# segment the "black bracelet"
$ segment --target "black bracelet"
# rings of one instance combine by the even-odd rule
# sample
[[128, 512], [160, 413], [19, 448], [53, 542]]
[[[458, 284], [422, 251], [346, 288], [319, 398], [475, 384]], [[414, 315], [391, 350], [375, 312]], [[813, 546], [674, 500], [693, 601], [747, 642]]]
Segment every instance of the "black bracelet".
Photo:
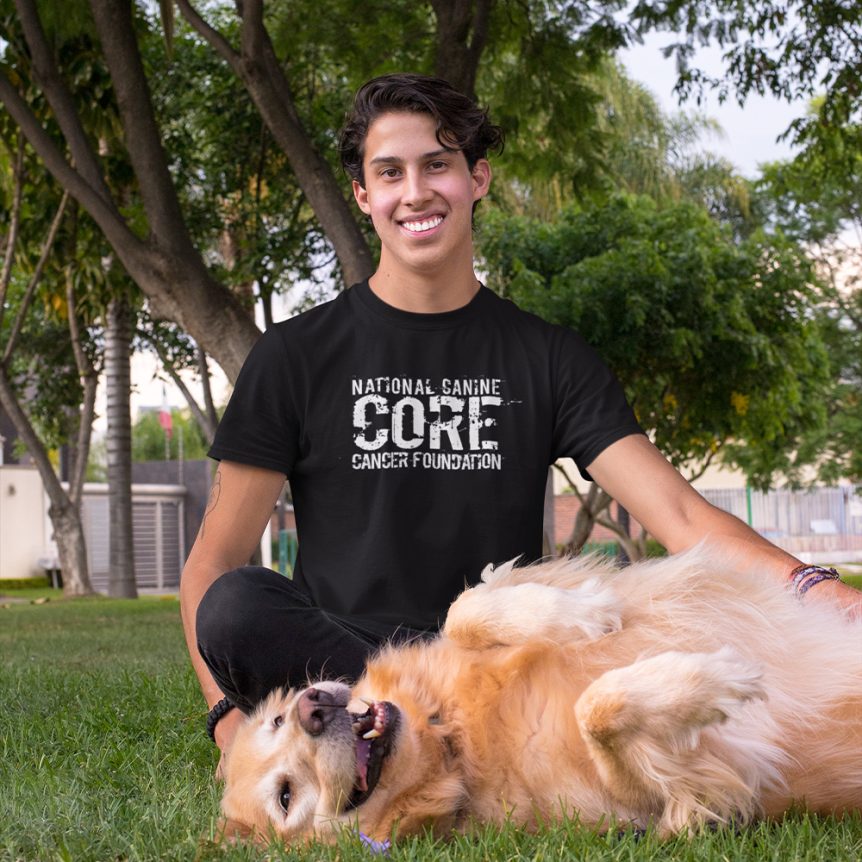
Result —
[[215, 728], [219, 720], [235, 706], [227, 697], [224, 697], [210, 709], [206, 722], [206, 731], [210, 738], [215, 742]]

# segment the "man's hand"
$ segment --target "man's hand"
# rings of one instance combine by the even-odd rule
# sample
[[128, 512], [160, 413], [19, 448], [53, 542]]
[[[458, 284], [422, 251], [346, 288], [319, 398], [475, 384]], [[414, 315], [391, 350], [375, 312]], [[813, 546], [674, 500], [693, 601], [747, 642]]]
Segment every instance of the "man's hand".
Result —
[[216, 743], [220, 751], [220, 757], [215, 773], [215, 779], [220, 782], [225, 780], [226, 761], [237, 730], [244, 718], [243, 714], [239, 709], [234, 708], [220, 719], [216, 725], [214, 731]]

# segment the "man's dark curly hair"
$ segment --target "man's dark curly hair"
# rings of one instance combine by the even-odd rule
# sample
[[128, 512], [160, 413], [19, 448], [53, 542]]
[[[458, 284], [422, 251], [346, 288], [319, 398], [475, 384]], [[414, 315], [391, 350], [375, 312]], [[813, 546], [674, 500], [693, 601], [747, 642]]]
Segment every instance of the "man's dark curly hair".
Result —
[[436, 121], [436, 137], [442, 146], [462, 151], [471, 170], [479, 159], [486, 158], [488, 151], [502, 152], [504, 137], [502, 129], [490, 122], [487, 109], [480, 108], [475, 102], [456, 90], [446, 81], [439, 78], [409, 73], [395, 73], [374, 78], [362, 86], [357, 93], [352, 111], [348, 114], [340, 139], [340, 154], [343, 168], [349, 176], [364, 186], [363, 158], [365, 141], [371, 124], [381, 114], [391, 112], [412, 112], [429, 114]]

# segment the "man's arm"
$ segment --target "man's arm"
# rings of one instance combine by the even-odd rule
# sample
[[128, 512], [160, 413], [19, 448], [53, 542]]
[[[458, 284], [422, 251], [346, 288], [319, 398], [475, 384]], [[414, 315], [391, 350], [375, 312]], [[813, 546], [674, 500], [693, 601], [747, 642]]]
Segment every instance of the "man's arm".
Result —
[[[632, 435], [619, 440], [600, 453], [588, 467], [592, 478], [672, 553], [684, 550], [707, 538], [725, 549], [757, 564], [785, 585], [793, 568], [800, 565], [800, 561], [769, 542], [737, 518], [710, 504], [681, 476], [650, 441], [644, 435]], [[832, 599], [862, 615], [862, 593], [836, 581], [823, 581], [807, 595]]]
[[[181, 611], [186, 640], [193, 665], [209, 708], [224, 696], [198, 653], [196, 634], [196, 615], [201, 599], [211, 584], [224, 573], [240, 566], [247, 564], [259, 542], [286, 480], [283, 473], [222, 460], [215, 475], [206, 511], [196, 540], [183, 570], [180, 589]], [[236, 715], [230, 714], [217, 724], [217, 740], [222, 751], [230, 744]]]

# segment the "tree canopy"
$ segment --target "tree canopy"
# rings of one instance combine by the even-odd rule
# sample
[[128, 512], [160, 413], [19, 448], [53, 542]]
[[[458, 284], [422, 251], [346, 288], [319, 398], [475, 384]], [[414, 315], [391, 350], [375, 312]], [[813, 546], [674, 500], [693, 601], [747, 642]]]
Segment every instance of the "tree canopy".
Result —
[[804, 430], [823, 424], [822, 394], [828, 382], [826, 348], [821, 331], [809, 313], [816, 303], [813, 268], [798, 246], [759, 231], [741, 243], [702, 208], [686, 202], [659, 207], [649, 198], [620, 195], [601, 205], [569, 205], [554, 222], [489, 213], [481, 233], [481, 247], [492, 287], [545, 319], [580, 331], [618, 374], [641, 424], [673, 463], [690, 471], [711, 460], [727, 441], [737, 441], [762, 455], [758, 463], [744, 463], [752, 483], [768, 486], [777, 463], [775, 453], [790, 448]]
[[[200, 360], [194, 348], [203, 348], [234, 378], [258, 332], [250, 311], [258, 298], [271, 322], [271, 296], [297, 280], [350, 283], [370, 273], [376, 249], [369, 227], [352, 208], [348, 186], [337, 167], [336, 134], [357, 85], [373, 75], [398, 69], [435, 72], [484, 102], [508, 131], [508, 147], [498, 162], [493, 198], [482, 208], [482, 248], [494, 285], [550, 319], [583, 329], [626, 382], [642, 420], [677, 463], [706, 460], [732, 436], [766, 457], [746, 469], [763, 483], [777, 452], [821, 421], [824, 339], [839, 338], [854, 306], [847, 304], [831, 335], [819, 331], [812, 312], [814, 275], [800, 245], [813, 240], [778, 212], [792, 197], [754, 195], [727, 164], [693, 153], [691, 143], [708, 123], [698, 116], [663, 117], [648, 94], [621, 71], [612, 54], [638, 31], [675, 27], [682, 35], [669, 49], [681, 58], [681, 92], [712, 83], [740, 97], [766, 88], [786, 98], [824, 90], [814, 114], [795, 130], [803, 141], [817, 140], [825, 164], [851, 163], [858, 154], [858, 11], [850, 4], [743, 5], [717, 0], [641, 2], [623, 12], [621, 2], [572, 3], [555, 0], [431, 0], [427, 3], [370, 2], [359, 17], [346, 0], [161, 2], [59, 4], [56, 0], [0, 0], [0, 99], [6, 109], [4, 135], [19, 127], [28, 141], [28, 158], [37, 158], [104, 236], [113, 262], [122, 266], [146, 298], [148, 315], [158, 321], [146, 331], [164, 338], [162, 353], [186, 365]], [[727, 74], [711, 82], [692, 66], [695, 45], [712, 39], [727, 48]], [[86, 262], [95, 274], [105, 249]], [[805, 206], [813, 213], [816, 180]], [[843, 116], [839, 134], [825, 134]]]

